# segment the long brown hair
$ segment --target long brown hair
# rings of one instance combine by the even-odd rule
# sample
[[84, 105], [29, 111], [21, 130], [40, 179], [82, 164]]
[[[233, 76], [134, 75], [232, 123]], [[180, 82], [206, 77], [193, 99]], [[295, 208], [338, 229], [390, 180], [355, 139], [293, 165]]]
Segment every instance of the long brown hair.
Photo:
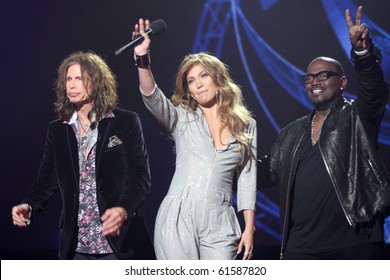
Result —
[[241, 145], [241, 151], [243, 155], [243, 161], [250, 153], [250, 135], [246, 132], [252, 115], [243, 102], [242, 92], [239, 86], [235, 84], [230, 75], [228, 70], [228, 66], [222, 62], [216, 57], [207, 53], [201, 52], [200, 53], [192, 54], [185, 56], [179, 68], [176, 79], [176, 87], [172, 99], [173, 106], [181, 106], [190, 111], [195, 111], [198, 106], [196, 100], [192, 98], [188, 87], [187, 78], [189, 71], [197, 64], [201, 64], [213, 79], [218, 88], [218, 112], [222, 125], [220, 131], [220, 135], [225, 127], [228, 127], [233, 136], [238, 140]]
[[93, 110], [96, 120], [99, 120], [103, 114], [115, 108], [118, 102], [116, 78], [104, 60], [98, 55], [92, 52], [83, 52], [79, 51], [71, 54], [63, 60], [58, 69], [58, 77], [55, 83], [55, 91], [57, 98], [54, 104], [55, 110], [60, 118], [66, 120], [70, 119], [75, 109], [74, 105], [68, 99], [66, 91], [66, 81], [68, 68], [73, 65], [78, 64], [80, 65], [82, 75], [86, 75], [86, 78], [90, 80], [92, 85], [92, 90], [90, 98], [90, 101], [93, 105]]

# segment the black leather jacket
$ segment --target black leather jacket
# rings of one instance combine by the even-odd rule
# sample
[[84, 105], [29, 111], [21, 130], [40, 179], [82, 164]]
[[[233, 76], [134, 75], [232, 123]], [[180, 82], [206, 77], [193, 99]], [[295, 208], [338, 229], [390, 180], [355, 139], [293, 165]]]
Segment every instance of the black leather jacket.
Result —
[[[341, 96], [332, 106], [322, 128], [320, 138], [318, 142], [321, 154], [346, 218], [351, 226], [364, 222], [369, 221], [375, 216], [384, 212], [390, 207], [390, 176], [377, 152], [377, 141], [379, 128], [382, 121], [389, 92], [388, 86], [385, 82], [380, 64], [380, 51], [371, 49], [370, 56], [360, 61], [352, 53], [352, 60], [355, 66], [360, 89], [360, 93], [355, 101], [346, 99]], [[283, 128], [269, 155], [258, 161], [258, 187], [260, 188], [279, 183], [279, 193], [282, 228], [281, 258], [283, 258], [289, 226], [291, 191], [297, 168], [300, 151], [309, 132], [310, 121], [313, 116], [314, 112], [294, 121]]]

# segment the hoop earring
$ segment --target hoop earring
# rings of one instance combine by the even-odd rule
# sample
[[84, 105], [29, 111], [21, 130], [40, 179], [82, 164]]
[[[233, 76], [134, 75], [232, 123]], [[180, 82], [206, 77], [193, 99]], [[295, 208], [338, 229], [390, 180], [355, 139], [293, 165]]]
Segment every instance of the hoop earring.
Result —
[[216, 93], [215, 97], [216, 95], [216, 99], [217, 103], [221, 103], [220, 102], [221, 99], [219, 90], [217, 90]]

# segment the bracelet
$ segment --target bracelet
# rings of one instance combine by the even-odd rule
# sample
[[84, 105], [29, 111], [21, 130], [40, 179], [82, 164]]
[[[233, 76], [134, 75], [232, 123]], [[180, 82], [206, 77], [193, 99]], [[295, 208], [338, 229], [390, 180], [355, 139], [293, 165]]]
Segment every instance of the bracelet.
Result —
[[29, 205], [29, 211], [28, 218], [26, 222], [26, 225], [30, 225], [31, 222], [32, 208], [29, 204], [28, 207]]
[[150, 54], [149, 50], [148, 53], [144, 55], [140, 56], [139, 56], [134, 53], [134, 56], [135, 66], [142, 68], [146, 68], [147, 66], [151, 64]]
[[368, 49], [364, 49], [366, 50], [358, 51], [354, 50], [355, 54], [358, 56], [362, 56], [368, 53]]
[[128, 219], [128, 215], [127, 212], [123, 207], [124, 213], [124, 221], [125, 223]]

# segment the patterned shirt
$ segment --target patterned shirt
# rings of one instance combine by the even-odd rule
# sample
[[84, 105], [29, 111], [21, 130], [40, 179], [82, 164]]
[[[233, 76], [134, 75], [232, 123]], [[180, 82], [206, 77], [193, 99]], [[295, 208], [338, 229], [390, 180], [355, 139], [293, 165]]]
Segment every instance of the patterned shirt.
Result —
[[[93, 130], [86, 134], [80, 135], [77, 123], [78, 121], [78, 117], [75, 111], [68, 124], [72, 126], [77, 139], [79, 150], [79, 168], [80, 172], [79, 189], [78, 230], [78, 242], [76, 252], [90, 254], [102, 254], [113, 253], [107, 239], [102, 233], [102, 224], [100, 216], [104, 213], [100, 213], [97, 201], [96, 178], [96, 166], [95, 162], [96, 156], [96, 147], [98, 132], [98, 126]], [[115, 117], [113, 112], [109, 112], [101, 118], [111, 118]]]

